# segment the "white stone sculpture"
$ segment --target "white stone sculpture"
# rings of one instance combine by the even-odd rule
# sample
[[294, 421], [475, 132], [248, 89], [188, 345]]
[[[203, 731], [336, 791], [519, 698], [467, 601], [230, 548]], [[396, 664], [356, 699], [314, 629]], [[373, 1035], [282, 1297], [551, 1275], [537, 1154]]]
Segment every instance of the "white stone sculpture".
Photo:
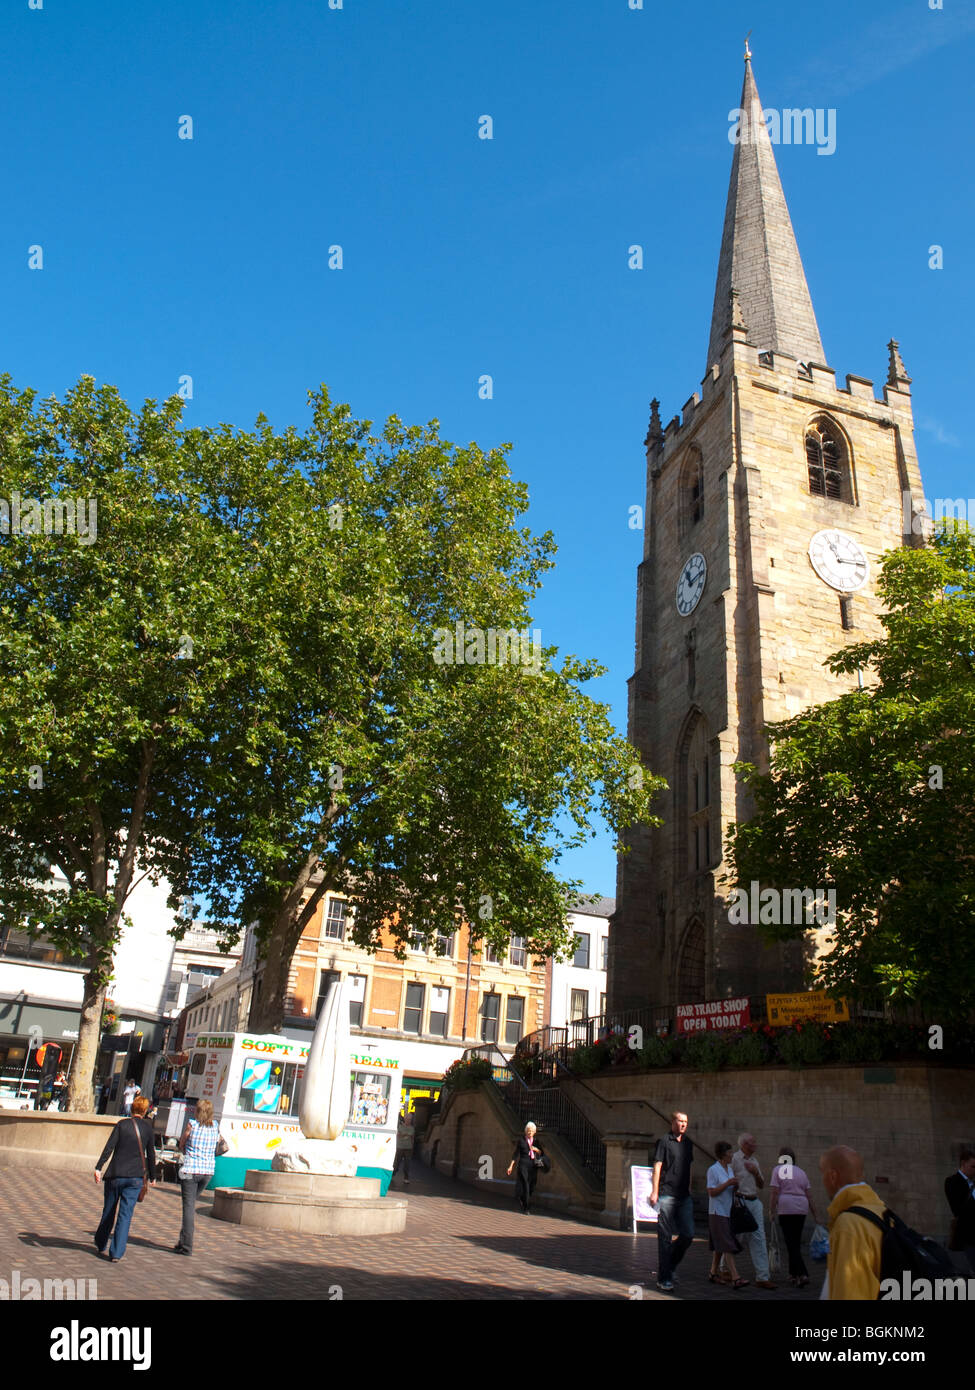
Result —
[[304, 1069], [298, 1117], [303, 1137], [277, 1149], [272, 1160], [272, 1170], [279, 1171], [355, 1176], [355, 1158], [347, 1144], [336, 1144], [348, 1118], [350, 1106], [350, 1041], [348, 988], [345, 978], [332, 983], [319, 1017]]

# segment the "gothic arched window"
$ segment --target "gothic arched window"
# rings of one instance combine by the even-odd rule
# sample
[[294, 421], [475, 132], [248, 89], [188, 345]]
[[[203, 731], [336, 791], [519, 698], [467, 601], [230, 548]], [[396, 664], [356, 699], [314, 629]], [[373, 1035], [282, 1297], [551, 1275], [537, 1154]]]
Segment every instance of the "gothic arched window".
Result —
[[681, 534], [684, 535], [704, 517], [704, 482], [703, 461], [699, 449], [692, 448], [685, 460], [680, 474], [680, 506]]
[[676, 845], [677, 855], [676, 871], [679, 877], [709, 870], [712, 863], [710, 738], [706, 721], [700, 711], [690, 716], [679, 746], [677, 776], [677, 822], [679, 827]]
[[706, 980], [705, 967], [705, 932], [703, 924], [699, 918], [695, 918], [688, 925], [681, 944], [677, 972], [677, 995], [679, 1003], [695, 1003], [704, 1001]]
[[824, 421], [817, 420], [806, 429], [805, 444], [809, 488], [810, 494], [852, 503], [853, 499], [848, 452], [840, 432]]

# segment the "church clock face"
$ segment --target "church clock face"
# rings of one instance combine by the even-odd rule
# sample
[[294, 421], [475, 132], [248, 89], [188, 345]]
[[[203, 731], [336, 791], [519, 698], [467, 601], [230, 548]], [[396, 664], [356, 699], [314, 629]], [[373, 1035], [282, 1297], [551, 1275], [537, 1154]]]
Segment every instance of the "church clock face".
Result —
[[703, 554], [695, 553], [686, 561], [678, 581], [676, 592], [676, 606], [681, 616], [688, 616], [697, 607], [705, 587], [707, 571], [707, 563]]
[[841, 592], [850, 593], [859, 589], [866, 583], [869, 572], [868, 560], [863, 550], [855, 540], [840, 530], [830, 529], [817, 532], [809, 544], [809, 557], [816, 574], [829, 586]]

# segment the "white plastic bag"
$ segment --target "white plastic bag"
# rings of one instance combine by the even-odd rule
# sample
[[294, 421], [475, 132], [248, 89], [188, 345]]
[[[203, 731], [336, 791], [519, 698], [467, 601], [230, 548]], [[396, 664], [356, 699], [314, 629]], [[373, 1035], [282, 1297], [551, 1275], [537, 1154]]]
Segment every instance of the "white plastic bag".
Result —
[[770, 1274], [777, 1274], [781, 1268], [781, 1257], [778, 1225], [774, 1218], [770, 1223], [770, 1235], [768, 1245], [768, 1261]]

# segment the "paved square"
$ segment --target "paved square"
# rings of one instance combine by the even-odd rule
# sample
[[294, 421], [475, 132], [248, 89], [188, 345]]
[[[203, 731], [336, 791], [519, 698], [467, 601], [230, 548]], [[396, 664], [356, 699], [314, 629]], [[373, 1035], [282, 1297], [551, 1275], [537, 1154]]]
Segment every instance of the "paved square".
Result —
[[[19, 1269], [21, 1279], [98, 1279], [98, 1299], [321, 1300], [340, 1297], [351, 1300], [627, 1300], [632, 1286], [642, 1285], [645, 1299], [811, 1302], [818, 1297], [825, 1265], [809, 1263], [811, 1283], [805, 1291], [794, 1290], [779, 1276], [775, 1292], [748, 1287], [738, 1292], [706, 1281], [710, 1258], [706, 1234], [698, 1234], [679, 1271], [676, 1294], [662, 1294], [655, 1287], [657, 1236], [617, 1232], [542, 1211], [525, 1218], [511, 1202], [452, 1181], [415, 1162], [405, 1195], [410, 1203], [406, 1231], [396, 1235], [351, 1239], [253, 1231], [208, 1218], [209, 1194], [203, 1199], [196, 1223], [195, 1255], [187, 1259], [172, 1252], [181, 1224], [180, 1194], [176, 1185], [159, 1183], [135, 1211], [123, 1268], [97, 1256], [91, 1239], [101, 1214], [102, 1192], [90, 1175], [4, 1166], [0, 1172], [0, 1279]], [[746, 1253], [738, 1261], [744, 1277], [754, 1278]]]

